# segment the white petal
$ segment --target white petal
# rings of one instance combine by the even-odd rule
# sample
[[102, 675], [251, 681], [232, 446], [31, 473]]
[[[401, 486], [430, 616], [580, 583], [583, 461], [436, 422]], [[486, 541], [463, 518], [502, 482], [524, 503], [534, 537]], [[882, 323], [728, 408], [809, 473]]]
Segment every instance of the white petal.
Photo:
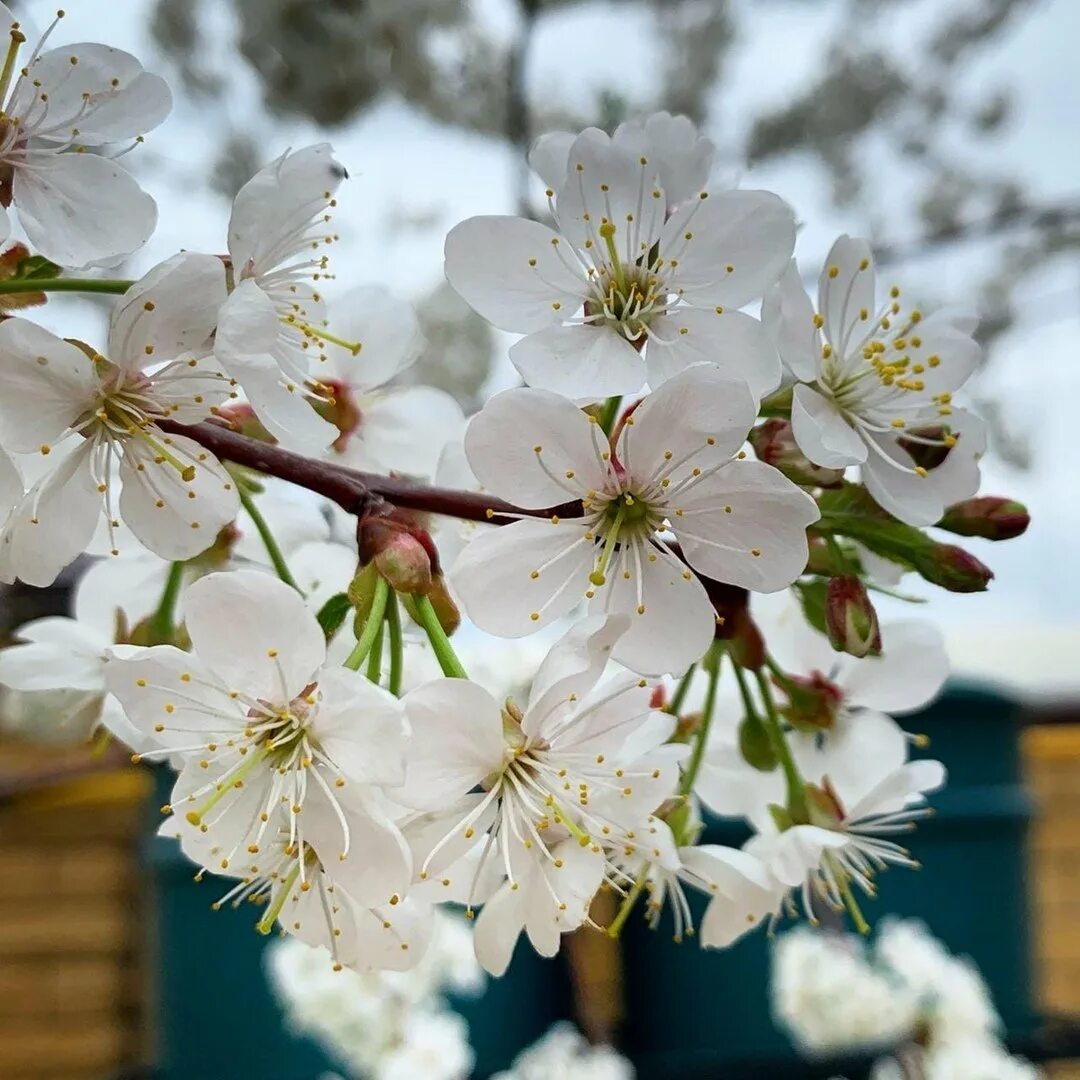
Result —
[[876, 712], [862, 710], [856, 713], [843, 713], [836, 726], [820, 745], [812, 736], [793, 740], [797, 763], [806, 778], [818, 784], [828, 777], [844, 806], [849, 808], [857, 804], [869, 792], [906, 763], [909, 746], [906, 734], [892, 718]]
[[32, 452], [52, 443], [86, 410], [95, 403], [97, 382], [92, 361], [80, 350], [27, 319], [11, 318], [0, 324], [0, 429], [5, 447], [10, 450]]
[[654, 389], [687, 367], [697, 363], [714, 363], [726, 377], [744, 380], [757, 400], [779, 386], [781, 371], [777, 351], [760, 322], [740, 312], [692, 308], [681, 306], [652, 323], [650, 328], [656, 336], [650, 338], [646, 348], [649, 384]]
[[585, 525], [568, 521], [555, 526], [545, 519], [518, 521], [477, 535], [462, 551], [449, 575], [470, 620], [482, 629], [502, 637], [521, 637], [537, 631], [576, 607], [589, 585], [588, 577], [595, 560], [595, 544], [584, 539]]
[[875, 273], [872, 251], [867, 241], [842, 235], [834, 243], [827, 257], [819, 279], [819, 310], [824, 320], [825, 337], [839, 356], [846, 356], [849, 349], [861, 340], [877, 315], [875, 305]]
[[[347, 797], [342, 802], [349, 833], [349, 851], [342, 852], [342, 831], [336, 816], [319, 806], [326, 823], [320, 830], [326, 838], [321, 844], [317, 835], [311, 841], [335, 883], [341, 885], [352, 899], [363, 907], [386, 904], [392, 895], [405, 895], [412, 875], [411, 853], [401, 832], [390, 819], [382, 815], [371, 804], [349, 807]], [[305, 841], [313, 835], [311, 830], [315, 799], [309, 796], [303, 807]], [[328, 801], [326, 795], [320, 791], [320, 802]]]
[[614, 645], [629, 626], [629, 617], [620, 615], [605, 617], [590, 617], [578, 622], [554, 644], [537, 671], [532, 681], [522, 729], [527, 735], [534, 736], [550, 729], [553, 721], [560, 718], [554, 710], [572, 697], [583, 700], [603, 674]]
[[768, 861], [769, 868], [780, 882], [791, 887], [801, 887], [809, 872], [817, 868], [823, 852], [831, 848], [840, 848], [847, 845], [848, 839], [843, 833], [835, 832], [811, 825], [798, 825], [780, 834], [773, 840], [771, 857]]
[[866, 461], [868, 451], [861, 437], [847, 422], [833, 402], [804, 384], [795, 385], [792, 403], [792, 432], [800, 450], [812, 463], [831, 468], [840, 468]]
[[310, 252], [311, 237], [309, 227], [314, 218], [321, 218], [345, 174], [345, 169], [334, 159], [331, 145], [320, 143], [292, 152], [287, 152], [259, 170], [240, 190], [235, 199], [229, 224], [228, 246], [237, 274], [247, 270], [259, 276], [268, 272], [300, 251]]
[[13, 511], [0, 536], [0, 580], [10, 582], [17, 578], [30, 585], [44, 587], [52, 584], [62, 569], [84, 551], [90, 542], [101, 514], [102, 498], [91, 470], [91, 443], [85, 442], [70, 452], [54, 469], [31, 488]]
[[224, 263], [215, 256], [184, 252], [158, 264], [128, 290], [110, 316], [109, 360], [130, 370], [136, 370], [195, 351], [203, 351], [216, 327], [218, 310], [227, 297]]
[[554, 192], [561, 188], [566, 178], [570, 149], [576, 137], [572, 132], [552, 132], [542, 135], [534, 141], [528, 155], [528, 163], [533, 172]]
[[483, 968], [492, 976], [498, 977], [504, 974], [508, 967], [525, 920], [525, 894], [522, 889], [512, 890], [510, 884], [506, 883], [486, 902], [476, 921], [474, 943], [477, 958]]
[[382, 385], [407, 368], [418, 358], [424, 348], [424, 339], [414, 308], [380, 286], [356, 286], [334, 300], [330, 310], [330, 329], [337, 336], [360, 345], [360, 351], [355, 355], [343, 348], [331, 346], [328, 350], [329, 360], [320, 370], [320, 377], [337, 377], [360, 391], [367, 391]]
[[715, 612], [699, 579], [673, 557], [654, 552], [642, 553], [637, 560], [629, 546], [622, 557], [609, 566], [606, 584], [595, 590], [596, 596], [590, 601], [589, 614], [620, 612], [630, 615], [630, 625], [613, 650], [614, 658], [639, 674], [652, 675], [683, 671], [702, 656], [712, 640], [715, 629]]
[[182, 472], [171, 463], [158, 461], [159, 455], [155, 447], [131, 437], [126, 443], [120, 468], [122, 487], [119, 503], [120, 514], [137, 538], [158, 556], [171, 560], [192, 558], [214, 543], [220, 530], [234, 519], [239, 509], [239, 499], [232, 479], [220, 462], [193, 440], [175, 435], [164, 437], [157, 433], [157, 438], [166, 445], [169, 453], [185, 468], [194, 468], [193, 479], [184, 481]]
[[61, 153], [29, 151], [26, 169], [16, 168], [12, 193], [21, 223], [34, 249], [64, 267], [113, 266], [141, 247], [153, 233], [157, 220], [157, 205], [126, 170], [115, 161], [88, 153]]
[[669, 279], [673, 289], [695, 306], [721, 306], [738, 308], [760, 297], [778, 280], [790, 261], [795, 239], [795, 218], [790, 206], [774, 194], [762, 191], [726, 191], [688, 202], [668, 220], [661, 238], [660, 254], [665, 260], [678, 262]]
[[309, 607], [316, 612], [334, 595], [345, 591], [355, 575], [357, 560], [356, 550], [342, 543], [318, 541], [298, 545], [288, 556], [289, 568], [304, 593]]
[[879, 657], [869, 657], [851, 664], [840, 678], [849, 704], [892, 713], [908, 712], [922, 707], [938, 694], [948, 676], [949, 664], [941, 632], [933, 623], [917, 620], [887, 622], [883, 628], [883, 654]]
[[281, 582], [252, 570], [210, 573], [187, 588], [185, 595], [185, 622], [195, 653], [231, 688], [278, 705], [285, 705], [309, 684], [325, 658], [325, 643], [321, 628], [298, 592]]
[[386, 919], [385, 900], [374, 910], [356, 904], [348, 905], [344, 914], [354, 919], [356, 923], [351, 930], [346, 929], [344, 935], [351, 939], [351, 948], [338, 951], [343, 963], [356, 970], [395, 971], [409, 971], [425, 957], [434, 927], [432, 906], [409, 896], [394, 906]]
[[808, 551], [806, 530], [820, 515], [814, 500], [772, 467], [755, 461], [737, 459], [678, 498], [684, 516], [671, 517], [673, 528], [689, 564], [710, 578], [756, 591], [771, 592], [789, 585], [804, 570]]
[[570, 401], [546, 390], [518, 388], [501, 392], [490, 399], [470, 423], [464, 440], [467, 458], [480, 484], [491, 493], [527, 508], [549, 508], [580, 497], [590, 490], [601, 490], [605, 485], [607, 471], [599, 456], [598, 446], [606, 451], [606, 439], [601, 432], [596, 434], [587, 416]]
[[321, 453], [338, 437], [337, 429], [317, 414], [305, 397], [303, 384], [307, 361], [291, 333], [283, 324], [271, 299], [251, 278], [241, 282], [221, 308], [215, 343], [215, 357], [225, 370], [238, 380], [259, 418], [270, 433], [284, 445], [307, 453]]
[[[648, 154], [659, 164], [661, 181], [669, 206], [678, 204], [700, 193], [707, 185], [715, 151], [715, 147], [711, 140], [701, 135], [688, 117], [662, 111], [648, 116], [644, 128]], [[620, 139], [620, 128], [613, 137], [617, 143]]]
[[616, 142], [598, 128], [587, 128], [575, 138], [569, 150], [566, 176], [557, 196], [558, 226], [565, 236], [581, 250], [590, 241], [602, 252], [606, 242], [598, 236], [598, 226], [606, 219], [616, 227], [612, 242], [623, 259], [630, 263], [649, 251], [661, 234], [667, 202], [659, 188], [659, 163], [643, 155], [644, 141], [635, 137]]
[[74, 616], [82, 624], [95, 630], [104, 638], [112, 639], [118, 611], [122, 611], [129, 625], [133, 625], [153, 612], [162, 593], [170, 564], [148, 552], [143, 556], [105, 557], [94, 562], [81, 577], [75, 589]]
[[437, 809], [466, 794], [486, 776], [501, 766], [503, 753], [502, 722], [499, 706], [484, 689], [466, 680], [438, 679], [411, 690], [403, 700], [411, 731], [404, 786], [394, 793], [394, 798], [417, 809]]
[[857, 821], [864, 817], [893, 813], [910, 806], [922, 803], [925, 795], [939, 789], [945, 784], [947, 777], [945, 768], [940, 761], [932, 760], [918, 760], [909, 762], [893, 772], [859, 800], [847, 808], [846, 820]]
[[[892, 435], [868, 435], [887, 457], [902, 464], [902, 470], [890, 465], [876, 453], [870, 453], [862, 467], [862, 478], [874, 499], [885, 509], [907, 524], [918, 526], [930, 525], [940, 520], [946, 507], [975, 494], [980, 482], [979, 460], [986, 448], [986, 426], [980, 418], [961, 409], [953, 409], [946, 422], [959, 440], [943, 463], [922, 476], [912, 472], [913, 460]], [[926, 422], [932, 426], [938, 418], [929, 417]]]
[[786, 368], [798, 379], [812, 382], [819, 374], [821, 355], [818, 330], [814, 324], [814, 310], [800, 278], [795, 260], [791, 260], [779, 281], [766, 292], [762, 306], [762, 322], [775, 344]]
[[445, 241], [445, 274], [450, 284], [478, 314], [500, 329], [527, 334], [559, 322], [579, 309], [587, 290], [583, 276], [566, 241], [541, 223], [513, 217], [479, 216], [460, 223], [451, 230]]
[[[959, 389], [978, 367], [982, 351], [963, 320], [945, 311], [937, 311], [922, 321], [907, 337], [906, 355], [910, 355], [913, 372], [925, 386], [921, 394], [930, 397]], [[929, 363], [932, 356], [937, 363]]]
[[359, 673], [345, 668], [327, 668], [320, 673], [317, 691], [319, 703], [311, 723], [311, 729], [322, 750], [344, 775], [347, 783], [395, 786], [404, 782], [405, 723], [402, 705], [392, 694], [371, 682]]
[[0, 651], [0, 682], [14, 690], [29, 691], [65, 688], [99, 692], [103, 690], [104, 642], [95, 635], [89, 634], [72, 619], [54, 617], [34, 621], [21, 627], [19, 633], [29, 644], [15, 644]]
[[743, 444], [756, 416], [756, 403], [745, 382], [733, 379], [714, 365], [704, 364], [690, 368], [670, 379], [645, 399], [632, 415], [632, 422], [624, 426], [619, 444], [618, 459], [636, 482], [643, 485], [661, 470], [670, 477], [673, 490], [696, 468], [703, 472], [731, 458]]
[[[247, 721], [244, 706], [232, 699], [199, 658], [170, 646], [153, 646], [123, 656], [111, 655], [105, 663], [105, 682], [108, 689], [120, 702], [129, 721], [143, 734], [151, 736], [160, 745], [168, 747], [187, 747], [200, 741], [200, 733], [225, 735], [242, 731]], [[205, 774], [195, 787], [205, 783]]]
[[13, 507], [19, 502], [25, 491], [23, 480], [19, 470], [12, 458], [0, 447], [0, 523], [5, 522]]
[[[535, 867], [530, 881], [523, 882], [521, 890], [526, 896], [526, 928], [531, 944], [542, 955], [554, 955], [558, 950], [561, 932], [578, 928], [585, 919], [590, 903], [602, 883], [606, 862], [603, 853], [591, 845], [583, 846], [575, 839], [567, 839], [551, 847], [551, 861], [541, 854], [533, 857]], [[541, 874], [546, 879], [547, 885], [538, 880]]]
[[[172, 101], [168, 87], [160, 77], [147, 73], [135, 57], [121, 50], [97, 43], [80, 43], [53, 49], [41, 54], [29, 68], [29, 75], [20, 79], [9, 107], [14, 115], [28, 118], [32, 135], [67, 144], [76, 128], [80, 144], [93, 146], [137, 137], [157, 127], [170, 112]], [[42, 109], [42, 100], [47, 100], [47, 108]]]
[[632, 393], [640, 389], [645, 380], [645, 362], [633, 345], [614, 329], [605, 326], [559, 325], [538, 330], [516, 343], [509, 351], [510, 359], [527, 384], [549, 390], [577, 400], [595, 400], [611, 396]]
[[363, 411], [359, 427], [349, 435], [345, 453], [340, 456], [343, 464], [366, 471], [405, 473], [414, 476], [433, 477], [443, 447], [462, 438], [466, 420], [460, 406], [450, 394], [432, 387], [417, 386], [390, 390], [377, 396]]

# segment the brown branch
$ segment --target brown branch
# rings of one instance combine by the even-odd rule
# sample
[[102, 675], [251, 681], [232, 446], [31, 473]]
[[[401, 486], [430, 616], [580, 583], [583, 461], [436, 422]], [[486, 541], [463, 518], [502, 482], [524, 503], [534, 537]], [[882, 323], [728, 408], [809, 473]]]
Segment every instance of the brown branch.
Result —
[[157, 426], [167, 432], [191, 438], [220, 458], [290, 482], [324, 496], [348, 511], [359, 516], [382, 508], [386, 502], [400, 508], [449, 516], [472, 521], [506, 524], [522, 516], [580, 518], [584, 513], [580, 500], [544, 509], [526, 509], [484, 494], [443, 488], [401, 478], [357, 471], [330, 462], [314, 459], [238, 433], [218, 422], [205, 422], [189, 426], [162, 419]]

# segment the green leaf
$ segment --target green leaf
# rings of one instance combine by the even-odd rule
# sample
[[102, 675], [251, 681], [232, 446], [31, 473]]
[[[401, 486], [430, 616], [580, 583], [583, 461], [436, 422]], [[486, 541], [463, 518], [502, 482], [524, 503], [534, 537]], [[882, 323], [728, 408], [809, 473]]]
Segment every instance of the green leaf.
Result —
[[317, 619], [328, 642], [334, 636], [343, 624], [352, 606], [347, 593], [338, 593], [328, 599], [318, 612]]
[[10, 280], [46, 280], [58, 278], [62, 271], [61, 267], [40, 255], [33, 255], [21, 260], [16, 266]]
[[821, 578], [797, 581], [794, 586], [806, 620], [813, 628], [823, 634], [827, 633], [825, 613], [827, 589], [827, 581]]

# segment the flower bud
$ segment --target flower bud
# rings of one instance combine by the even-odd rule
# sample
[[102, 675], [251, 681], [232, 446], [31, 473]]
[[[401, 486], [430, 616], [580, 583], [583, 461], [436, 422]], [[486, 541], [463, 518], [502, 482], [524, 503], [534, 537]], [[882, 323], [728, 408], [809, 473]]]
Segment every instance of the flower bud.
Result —
[[749, 439], [758, 459], [776, 468], [795, 483], [814, 487], [837, 487], [843, 482], [844, 469], [825, 468], [814, 464], [803, 455], [794, 438], [790, 422], [782, 419], [770, 419], [750, 431]]
[[993, 576], [993, 572], [974, 556], [958, 546], [934, 543], [926, 549], [913, 552], [911, 558], [916, 570], [927, 580], [950, 591], [962, 593], [984, 591]]
[[745, 761], [755, 769], [762, 772], [770, 772], [777, 767], [778, 760], [764, 724], [759, 716], [745, 716], [738, 728], [738, 739], [740, 752]]
[[433, 574], [439, 571], [437, 552], [430, 536], [407, 516], [392, 513], [384, 515], [374, 514], [360, 518], [357, 527], [357, 539], [360, 558], [363, 563], [373, 562], [378, 571], [398, 593], [413, 594], [427, 594], [431, 587]]
[[947, 508], [944, 517], [937, 523], [938, 527], [962, 536], [975, 536], [995, 541], [1011, 539], [1022, 535], [1029, 525], [1030, 517], [1026, 507], [1018, 501], [998, 496], [983, 496], [968, 499]]
[[876, 612], [865, 587], [860, 579], [852, 575], [844, 575], [830, 579], [827, 589], [825, 611], [826, 630], [830, 642], [835, 650], [848, 653], [859, 658], [870, 655], [879, 655], [881, 650], [881, 636]]
[[414, 594], [428, 594], [432, 583], [431, 563], [424, 546], [409, 533], [399, 532], [374, 556], [374, 565], [396, 592]]

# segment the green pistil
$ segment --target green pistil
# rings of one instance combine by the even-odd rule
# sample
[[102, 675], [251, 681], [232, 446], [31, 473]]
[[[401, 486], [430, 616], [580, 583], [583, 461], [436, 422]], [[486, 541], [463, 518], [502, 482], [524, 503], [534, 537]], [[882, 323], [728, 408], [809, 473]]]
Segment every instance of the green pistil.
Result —
[[215, 790], [200, 807], [186, 813], [186, 819], [191, 825], [199, 826], [206, 814], [218, 804], [230, 791], [234, 790], [257, 765], [262, 762], [270, 751], [268, 747], [253, 752], [249, 751], [249, 756], [240, 768], [225, 781], [217, 785]]
[[133, 424], [129, 429], [129, 433], [143, 440], [153, 449], [160, 460], [175, 468], [185, 482], [191, 482], [195, 477], [196, 471], [194, 465], [185, 465], [158, 440], [148, 434], [145, 429]]
[[25, 34], [16, 27], [12, 27], [10, 34], [10, 44], [0, 76], [0, 101], [6, 98], [11, 79], [15, 66], [16, 59], [21, 46], [26, 40]]
[[606, 221], [600, 225], [598, 232], [605, 243], [615, 276], [615, 281], [621, 296], [625, 297], [627, 293], [625, 274], [615, 244], [616, 227], [612, 222]]
[[836, 864], [831, 855], [826, 854], [826, 858], [830, 860], [840, 893], [847, 911], [857, 931], [863, 935], [869, 934], [871, 928], [864, 917], [857, 901], [851, 888], [848, 876], [845, 871]]
[[553, 796], [549, 795], [546, 803], [552, 811], [557, 822], [566, 828], [577, 841], [581, 847], [589, 846], [592, 842], [592, 838], [575, 822], [564, 812]]
[[615, 548], [620, 529], [627, 513], [627, 500], [633, 505], [632, 498], [628, 495], [619, 500], [619, 505], [610, 528], [606, 533], [604, 545], [597, 565], [589, 576], [590, 583], [598, 587], [604, 585], [606, 581], [605, 573]]
[[300, 873], [301, 863], [299, 859], [282, 884], [277, 896], [262, 918], [256, 925], [258, 932], [264, 935], [271, 933], [274, 924], [285, 904]]

